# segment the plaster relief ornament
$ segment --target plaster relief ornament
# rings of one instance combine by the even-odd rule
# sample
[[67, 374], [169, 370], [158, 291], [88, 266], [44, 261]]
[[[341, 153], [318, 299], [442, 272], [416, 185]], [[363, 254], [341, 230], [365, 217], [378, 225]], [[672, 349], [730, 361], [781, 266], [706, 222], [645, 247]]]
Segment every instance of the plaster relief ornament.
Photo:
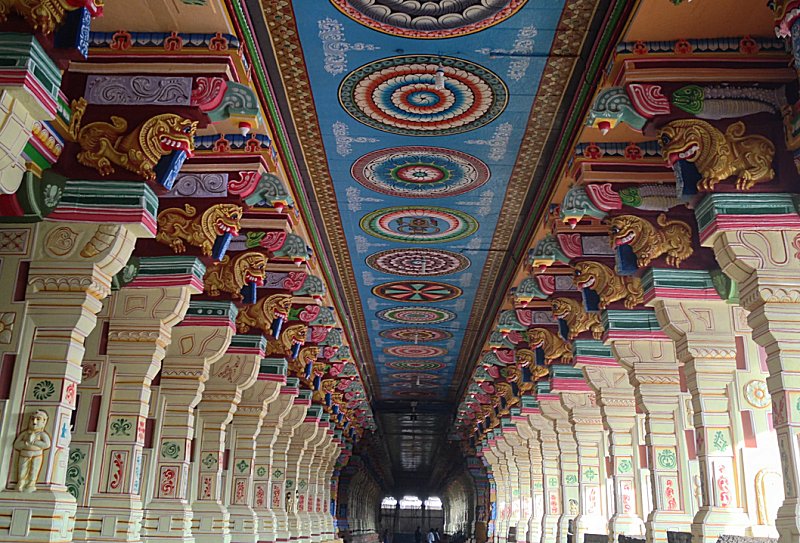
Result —
[[686, 222], [675, 220], [668, 220], [666, 215], [662, 213], [657, 218], [657, 223], [660, 229], [655, 228], [648, 220], [632, 215], [622, 215], [612, 218], [609, 222], [609, 234], [612, 247], [624, 245], [629, 245], [636, 256], [638, 268], [648, 267], [651, 261], [666, 253], [666, 263], [671, 266], [680, 267], [681, 262], [690, 257], [693, 253], [691, 228]]
[[599, 297], [599, 309], [606, 309], [611, 302], [622, 300], [627, 309], [631, 309], [643, 302], [643, 290], [640, 279], [636, 277], [621, 277], [617, 275], [607, 266], [598, 262], [584, 261], [576, 264], [574, 268], [573, 283], [580, 289], [590, 289], [596, 292]]
[[343, 13], [355, 21], [369, 28], [392, 35], [417, 39], [437, 39], [455, 37], [475, 33], [500, 23], [513, 15], [526, 4], [527, 0], [455, 0], [428, 2], [403, 2], [395, 0], [331, 0], [332, 4]]
[[307, 326], [304, 324], [296, 324], [286, 328], [281, 336], [280, 342], [283, 347], [286, 354], [296, 357], [299, 352], [299, 348], [305, 343], [308, 330]]
[[599, 314], [586, 311], [582, 302], [570, 298], [562, 297], [553, 299], [551, 302], [554, 316], [565, 321], [569, 329], [568, 338], [570, 340], [575, 339], [580, 333], [591, 330], [594, 340], [601, 340], [604, 330], [604, 328], [601, 322]]
[[702, 191], [713, 191], [715, 185], [733, 176], [737, 177], [736, 186], [737, 190], [749, 190], [756, 184], [770, 181], [776, 176], [772, 164], [775, 154], [774, 144], [765, 137], [758, 135], [745, 135], [745, 125], [741, 121], [731, 124], [724, 133], [707, 122], [696, 119], [674, 120], [664, 126], [659, 133], [659, 141], [662, 148], [662, 154], [670, 167], [674, 168], [678, 162], [685, 161], [694, 165], [701, 179], [697, 184], [697, 188]]
[[[238, 333], [246, 333], [253, 328], [260, 330], [265, 336], [277, 338], [280, 334], [280, 329], [290, 310], [292, 301], [292, 296], [288, 294], [276, 294], [263, 298], [255, 304], [246, 306], [238, 312], [236, 323]], [[278, 321], [281, 326], [275, 326]]]
[[158, 216], [158, 232], [156, 236], [156, 241], [168, 245], [177, 253], [182, 253], [186, 251], [186, 244], [202, 248], [204, 256], [213, 256], [218, 259], [223, 257], [230, 239], [238, 234], [243, 211], [240, 206], [232, 204], [217, 204], [210, 207], [198, 217], [196, 208], [186, 203], [184, 209], [176, 208], [169, 208], [160, 212]]
[[78, 161], [85, 166], [95, 169], [102, 175], [106, 176], [114, 172], [114, 164], [137, 174], [150, 182], [156, 179], [155, 167], [161, 158], [176, 151], [183, 151], [188, 157], [194, 153], [194, 139], [197, 123], [175, 114], [160, 114], [146, 120], [127, 134], [128, 124], [126, 120], [117, 116], [111, 116], [111, 123], [99, 121], [88, 124], [80, 128], [76, 125], [69, 126], [82, 150], [77, 155]]
[[566, 364], [570, 364], [573, 358], [572, 345], [557, 335], [544, 328], [533, 328], [528, 331], [529, 341], [529, 345], [531, 349], [541, 348], [543, 350], [545, 359], [547, 364], [551, 364], [555, 360], [559, 359]]
[[504, 112], [509, 100], [508, 89], [502, 80], [487, 68], [463, 59], [436, 55], [405, 55], [380, 59], [360, 67], [344, 77], [338, 92], [340, 103], [347, 113], [360, 122], [375, 129], [401, 135], [418, 136], [437, 136], [463, 133], [487, 125]]
[[[223, 292], [229, 293], [234, 300], [240, 301], [244, 300], [247, 304], [255, 303], [255, 288], [264, 284], [266, 274], [267, 256], [257, 252], [249, 251], [240, 253], [232, 259], [227, 255], [223, 257], [221, 261], [208, 268], [204, 278], [205, 292], [211, 296], [218, 296]], [[246, 301], [244, 294], [246, 287], [248, 289]]]
[[44, 410], [36, 410], [29, 416], [27, 429], [22, 431], [15, 440], [13, 445], [18, 454], [17, 475], [17, 490], [21, 492], [35, 492], [36, 484], [42, 465], [44, 451], [51, 447], [51, 439], [45, 429], [49, 416]]

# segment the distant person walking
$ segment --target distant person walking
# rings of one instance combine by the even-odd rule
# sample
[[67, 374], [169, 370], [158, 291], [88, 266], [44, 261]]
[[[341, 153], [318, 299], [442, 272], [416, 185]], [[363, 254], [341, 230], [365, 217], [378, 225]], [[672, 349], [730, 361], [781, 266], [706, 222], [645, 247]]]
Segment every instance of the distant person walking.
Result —
[[383, 543], [389, 543], [389, 534], [388, 529], [385, 529], [383, 533], [382, 542]]
[[434, 542], [436, 543], [440, 543], [441, 539], [438, 528], [435, 528], [434, 531]]
[[427, 535], [427, 543], [435, 543], [436, 539], [435, 538], [434, 529], [432, 528], [430, 528], [429, 532]]
[[414, 539], [415, 543], [422, 543], [422, 535], [421, 531], [420, 526], [417, 526], [415, 531], [414, 534]]

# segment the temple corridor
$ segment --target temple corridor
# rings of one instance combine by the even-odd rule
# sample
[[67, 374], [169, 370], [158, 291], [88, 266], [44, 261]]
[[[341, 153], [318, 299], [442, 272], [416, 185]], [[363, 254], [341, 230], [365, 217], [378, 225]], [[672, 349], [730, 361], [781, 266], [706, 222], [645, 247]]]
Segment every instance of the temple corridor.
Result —
[[0, 0], [0, 543], [800, 543], [800, 0]]

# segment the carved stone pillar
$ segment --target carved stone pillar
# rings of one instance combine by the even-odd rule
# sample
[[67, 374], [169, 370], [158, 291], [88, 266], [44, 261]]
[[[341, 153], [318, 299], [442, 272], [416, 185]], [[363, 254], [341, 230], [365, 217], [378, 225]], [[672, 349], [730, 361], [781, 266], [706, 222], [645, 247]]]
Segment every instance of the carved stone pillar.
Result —
[[299, 425], [295, 431], [287, 453], [287, 478], [286, 489], [288, 493], [290, 489], [294, 492], [294, 499], [291, 509], [288, 513], [288, 525], [291, 541], [307, 541], [311, 538], [306, 533], [306, 527], [301, 522], [301, 512], [305, 512], [305, 502], [308, 480], [301, 477], [301, 466], [305, 452], [316, 441], [319, 431], [318, 422], [322, 412], [321, 406], [315, 405], [309, 405], [303, 423]]
[[[507, 507], [506, 530], [506, 540], [511, 543], [515, 543], [518, 537], [516, 533], [521, 519], [521, 506], [520, 499], [521, 495], [520, 474], [520, 469], [513, 445], [509, 442], [509, 438], [516, 437], [516, 428], [510, 420], [510, 417], [504, 417], [501, 426], [501, 436], [498, 437], [497, 444], [498, 450], [502, 456], [502, 460], [505, 466], [506, 478], [506, 491], [508, 495], [509, 502]], [[513, 528], [515, 533], [513, 538], [508, 537], [509, 532]]]
[[319, 521], [320, 541], [329, 541], [335, 538], [334, 526], [332, 522], [333, 518], [329, 509], [330, 503], [330, 491], [334, 474], [334, 465], [341, 452], [341, 445], [333, 429], [331, 429], [331, 438], [329, 446], [325, 450], [325, 458], [319, 470], [316, 481], [317, 489], [317, 497], [318, 501], [315, 507]]
[[542, 543], [556, 543], [558, 539], [558, 522], [561, 515], [561, 485], [560, 454], [557, 435], [553, 423], [540, 413], [529, 414], [529, 422], [533, 428], [537, 430], [539, 436], [540, 454], [542, 461], [542, 471], [544, 506], [542, 518]]
[[609, 534], [615, 540], [621, 535], [633, 536], [644, 535], [644, 529], [640, 501], [637, 497], [642, 490], [639, 485], [638, 470], [639, 465], [635, 450], [634, 431], [636, 427], [636, 418], [634, 390], [629, 381], [627, 371], [616, 362], [609, 348], [598, 341], [590, 340], [576, 340], [574, 344], [575, 366], [582, 368], [587, 380], [596, 392], [604, 425], [609, 435], [612, 476], [614, 487], [614, 513], [609, 523]]
[[530, 513], [528, 520], [526, 542], [539, 543], [543, 538], [542, 525], [544, 510], [543, 464], [539, 431], [531, 425], [529, 417], [538, 411], [538, 404], [532, 397], [524, 396], [521, 399], [521, 420], [517, 420], [517, 426], [520, 437], [523, 441], [528, 457], [528, 462]]
[[509, 507], [510, 496], [508, 496], [507, 487], [507, 477], [505, 471], [505, 459], [501, 452], [497, 447], [497, 440], [495, 434], [495, 430], [491, 430], [487, 435], [486, 444], [483, 450], [484, 457], [490, 466], [494, 481], [496, 498], [495, 503], [495, 521], [494, 525], [495, 535], [498, 541], [505, 541], [507, 533], [506, 511]]
[[569, 420], [569, 412], [561, 405], [559, 395], [548, 393], [538, 393], [539, 404], [543, 415], [553, 422], [558, 440], [559, 451], [558, 456], [561, 478], [561, 498], [562, 508], [558, 523], [558, 543], [567, 543], [567, 533], [574, 533], [574, 526], [575, 518], [580, 514], [580, 498], [578, 452], [578, 448], [572, 426]]
[[800, 220], [794, 202], [795, 194], [711, 194], [701, 201], [696, 210], [701, 242], [704, 246], [712, 247], [723, 272], [738, 284], [740, 305], [749, 311], [748, 322], [753, 331], [752, 339], [766, 350], [769, 373], [767, 384], [772, 397], [773, 419], [782, 465], [785, 499], [778, 511], [776, 526], [782, 543], [800, 540], [800, 500], [798, 496], [800, 481], [800, 294], [800, 257], [797, 250], [800, 245]]
[[[125, 211], [131, 210], [131, 215], [119, 225], [90, 224], [98, 210], [87, 211], [81, 217], [84, 223], [45, 222], [38, 225], [25, 293], [26, 307], [18, 312], [12, 321], [20, 338], [10, 396], [5, 409], [7, 447], [0, 448], [0, 478], [3, 482], [0, 494], [0, 540], [11, 542], [46, 541], [50, 543], [71, 541], [77, 503], [65, 486], [71, 436], [70, 425], [82, 372], [85, 339], [94, 328], [102, 299], [110, 294], [111, 279], [128, 261], [137, 237], [153, 237], [152, 214], [145, 207], [145, 200], [155, 199], [149, 188], [127, 183], [108, 182], [122, 190], [122, 195], [131, 197], [125, 203]], [[83, 211], [84, 198], [64, 190], [72, 205]], [[20, 428], [20, 433], [13, 439], [13, 428]]]
[[[293, 442], [296, 429], [303, 423], [307, 410], [310, 405], [311, 391], [301, 390], [298, 395], [293, 401], [293, 405], [289, 412], [283, 419], [282, 427], [273, 449], [273, 469], [271, 482], [272, 488], [271, 497], [272, 509], [276, 516], [276, 541], [281, 542], [289, 541], [291, 534], [289, 530], [289, 510], [294, 510], [295, 502], [295, 482], [293, 478], [289, 484], [288, 451]], [[277, 497], [279, 502], [276, 507], [275, 501]]]
[[[166, 257], [140, 259], [137, 277], [113, 296], [110, 303], [106, 352], [108, 360], [102, 391], [108, 397], [107, 410], [97, 415], [97, 435], [102, 437], [92, 454], [99, 467], [93, 470], [94, 484], [80, 483], [90, 477], [89, 473], [80, 473], [84, 457], [90, 454], [89, 446], [71, 447], [71, 455], [77, 474], [70, 477], [71, 489], [84, 507], [78, 506], [74, 541], [92, 540], [96, 534], [119, 541], [139, 542], [143, 510], [141, 493], [142, 457], [145, 440], [145, 431], [151, 395], [151, 382], [160, 370], [166, 347], [171, 342], [172, 328], [183, 319], [189, 305], [190, 295], [201, 293], [204, 267], [196, 257]], [[87, 397], [87, 417], [91, 415]], [[84, 367], [85, 376], [93, 370]], [[83, 497], [88, 489], [89, 497]]]
[[[159, 399], [163, 403], [157, 411], [159, 426], [154, 437], [153, 465], [154, 473], [154, 487], [151, 501], [146, 505], [143, 522], [142, 540], [149, 543], [180, 542], [193, 543], [192, 526], [193, 516], [188, 494], [188, 481], [192, 456], [191, 448], [194, 437], [194, 410], [200, 401], [213, 364], [224, 355], [234, 334], [234, 325], [237, 312], [235, 306], [228, 302], [191, 301], [185, 318], [173, 331], [173, 339], [162, 364]], [[218, 464], [223, 459], [216, 458]]]
[[330, 429], [329, 415], [324, 412], [321, 421], [319, 435], [320, 439], [316, 442], [312, 459], [306, 463], [307, 467], [307, 475], [308, 485], [306, 495], [306, 516], [310, 530], [311, 540], [317, 543], [321, 540], [321, 524], [319, 516], [317, 514], [317, 506], [322, 504], [318, 501], [317, 488], [317, 477], [320, 467], [327, 461], [326, 452], [331, 441], [332, 433]]
[[[230, 450], [232, 461], [229, 466], [227, 501], [231, 524], [232, 543], [256, 543], [261, 540], [261, 523], [260, 515], [268, 497], [265, 486], [261, 486], [259, 495], [255, 496], [254, 479], [256, 470], [263, 470], [262, 476], [266, 476], [268, 467], [262, 466], [256, 467], [256, 448], [259, 436], [262, 431], [272, 434], [272, 429], [264, 429], [263, 423], [269, 405], [278, 397], [281, 387], [286, 381], [286, 364], [284, 360], [261, 359], [257, 379], [253, 386], [245, 390], [229, 431]], [[262, 506], [258, 512], [254, 509], [257, 500]]]
[[[317, 461], [317, 449], [327, 436], [327, 423], [328, 415], [322, 412], [322, 406], [314, 406], [319, 408], [320, 418], [316, 419], [316, 428], [313, 434], [306, 440], [297, 462], [297, 479], [298, 496], [296, 520], [299, 540], [310, 541], [313, 535], [312, 519], [310, 513], [314, 509], [311, 497], [311, 483], [310, 478], [311, 464]], [[308, 422], [304, 424], [312, 424]]]
[[194, 494], [192, 504], [193, 520], [192, 533], [198, 543], [230, 542], [230, 515], [224, 500], [223, 464], [226, 447], [226, 433], [241, 400], [243, 390], [254, 385], [266, 342], [262, 336], [235, 335], [232, 339], [226, 353], [214, 364], [196, 411], [201, 423], [194, 444], [198, 449], [195, 480], [192, 485]]
[[[601, 416], [593, 393], [561, 393], [562, 407], [568, 410], [577, 446], [580, 490], [579, 513], [575, 520], [575, 541], [583, 541], [585, 534], [606, 534], [608, 530], [605, 485], [606, 480], [604, 434]], [[551, 381], [556, 379], [551, 376]]]
[[518, 493], [516, 497], [519, 509], [515, 525], [517, 542], [525, 542], [532, 515], [532, 476], [530, 454], [529, 455], [530, 446], [526, 432], [519, 427], [523, 424], [527, 427], [527, 417], [522, 415], [518, 408], [514, 408], [511, 413], [515, 431], [506, 433], [506, 439], [511, 449], [517, 469]]
[[613, 353], [620, 365], [626, 369], [633, 387], [638, 408], [645, 413], [646, 443], [653, 493], [653, 509], [645, 523], [648, 542], [666, 542], [666, 530], [689, 532], [693, 514], [692, 501], [688, 478], [688, 455], [679, 418], [679, 403], [681, 399], [680, 378], [673, 343], [660, 331], [654, 313], [648, 310], [636, 311], [606, 311], [608, 338]]
[[[272, 542], [277, 540], [275, 510], [280, 508], [282, 501], [282, 485], [276, 482], [273, 486], [270, 482], [274, 471], [273, 451], [276, 446], [278, 436], [284, 429], [284, 418], [287, 417], [299, 392], [297, 378], [288, 377], [286, 385], [280, 388], [278, 397], [267, 405], [267, 412], [264, 418], [261, 429], [256, 441], [256, 453], [254, 479], [254, 508], [260, 520], [259, 541]], [[284, 359], [269, 359], [270, 361], [286, 363]]]
[[744, 477], [743, 465], [735, 459], [735, 443], [744, 441], [743, 436], [737, 435], [731, 416], [732, 396], [735, 392], [732, 388], [736, 370], [736, 347], [730, 306], [719, 298], [707, 271], [649, 269], [643, 279], [647, 304], [654, 307], [658, 320], [665, 332], [675, 343], [678, 359], [684, 365], [686, 381], [692, 400], [703, 502], [693, 521], [692, 532], [697, 542], [713, 543], [723, 534], [743, 535], [750, 521], [744, 512], [743, 501], [739, 495], [740, 482]]

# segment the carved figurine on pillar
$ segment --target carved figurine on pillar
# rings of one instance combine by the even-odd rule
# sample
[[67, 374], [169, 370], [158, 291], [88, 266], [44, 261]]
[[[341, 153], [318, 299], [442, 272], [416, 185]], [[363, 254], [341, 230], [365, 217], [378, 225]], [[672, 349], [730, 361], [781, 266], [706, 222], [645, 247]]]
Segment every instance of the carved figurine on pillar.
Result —
[[51, 447], [51, 439], [45, 430], [49, 416], [44, 410], [36, 410], [30, 415], [27, 429], [20, 433], [14, 442], [14, 448], [18, 453], [18, 464], [17, 473], [18, 479], [17, 490], [21, 492], [35, 492], [36, 484], [42, 465], [44, 451]]

